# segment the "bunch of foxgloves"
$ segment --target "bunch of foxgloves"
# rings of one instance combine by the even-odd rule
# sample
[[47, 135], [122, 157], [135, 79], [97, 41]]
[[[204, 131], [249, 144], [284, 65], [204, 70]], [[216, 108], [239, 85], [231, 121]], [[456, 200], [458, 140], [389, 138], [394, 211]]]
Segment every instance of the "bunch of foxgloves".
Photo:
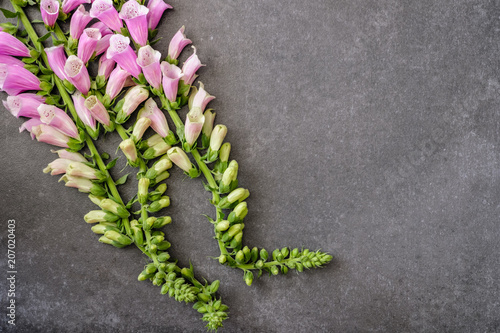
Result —
[[[192, 42], [184, 35], [184, 26], [176, 32], [170, 42], [166, 56], [153, 48], [156, 28], [166, 10], [172, 8], [162, 0], [149, 0], [146, 7], [143, 0], [63, 0], [11, 0], [14, 11], [0, 9], [7, 18], [17, 18], [17, 24], [0, 23], [0, 89], [8, 94], [3, 106], [17, 117], [28, 118], [19, 129], [27, 131], [39, 141], [63, 148], [54, 152], [59, 156], [45, 168], [44, 172], [60, 176], [65, 185], [89, 194], [89, 198], [97, 207], [84, 216], [85, 222], [93, 224], [92, 231], [100, 236], [99, 241], [120, 248], [133, 244], [151, 260], [138, 276], [138, 280], [149, 280], [161, 288], [161, 292], [181, 302], [194, 303], [193, 308], [202, 314], [209, 330], [218, 329], [227, 317], [228, 308], [217, 296], [219, 281], [201, 283], [195, 276], [192, 266], [181, 268], [168, 252], [171, 245], [162, 229], [173, 220], [160, 214], [170, 203], [165, 182], [169, 175], [168, 170], [175, 165], [183, 170], [188, 177], [195, 178], [203, 174], [206, 179], [205, 189], [212, 194], [211, 202], [216, 210], [215, 219], [210, 218], [220, 250], [218, 260], [221, 264], [242, 270], [245, 283], [251, 286], [256, 271], [259, 276], [265, 271], [273, 275], [286, 274], [291, 268], [299, 271], [325, 265], [333, 258], [324, 252], [284, 248], [271, 251], [243, 246], [244, 219], [248, 212], [246, 200], [250, 192], [238, 184], [238, 163], [230, 158], [231, 144], [224, 141], [227, 131], [224, 125], [214, 125], [215, 111], [205, 108], [213, 98], [200, 82], [197, 88], [194, 84], [201, 64], [195, 50], [180, 67], [177, 59], [185, 47]], [[109, 172], [117, 160], [104, 163], [110, 155], [97, 152], [94, 141], [107, 132], [117, 132], [123, 140], [119, 146], [129, 165], [138, 169], [137, 176], [138, 182], [137, 195], [129, 201], [123, 200], [116, 186], [127, 182], [127, 175], [114, 181]], [[24, 11], [25, 6], [36, 6], [40, 11], [42, 20], [29, 20]], [[39, 37], [31, 24], [43, 24], [48, 32]], [[183, 122], [177, 111], [187, 105], [189, 110]], [[60, 20], [69, 24], [69, 31], [64, 33], [59, 24]], [[174, 130], [169, 129], [166, 113], [175, 125]], [[88, 66], [97, 61], [98, 66]]]

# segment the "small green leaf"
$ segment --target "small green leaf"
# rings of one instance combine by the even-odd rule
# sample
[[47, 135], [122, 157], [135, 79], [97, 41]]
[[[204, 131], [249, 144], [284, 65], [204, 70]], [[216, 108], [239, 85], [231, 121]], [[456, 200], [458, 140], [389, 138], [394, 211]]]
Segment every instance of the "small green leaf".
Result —
[[104, 160], [106, 160], [110, 158], [110, 155], [107, 153], [105, 152], [101, 154], [101, 158]]
[[[41, 20], [39, 20], [35, 19], [37, 20], [32, 20], [31, 22], [32, 24], [45, 23]], [[31, 6], [31, 3], [30, 4]]]
[[116, 185], [121, 185], [125, 183], [127, 179], [129, 174], [127, 174], [123, 176], [117, 180], [115, 182]]
[[14, 12], [12, 12], [3, 8], [0, 8], [0, 9], [5, 17], [8, 18], [14, 18], [18, 16], [18, 13]]
[[106, 165], [106, 169], [108, 169], [108, 170], [115, 166], [118, 159], [118, 157], [114, 159]]
[[150, 43], [151, 46], [155, 44], [161, 40], [162, 39], [164, 38], [161, 37], [155, 40]]
[[38, 42], [42, 42], [48, 39], [51, 35], [50, 31], [49, 33], [46, 34], [38, 38]]

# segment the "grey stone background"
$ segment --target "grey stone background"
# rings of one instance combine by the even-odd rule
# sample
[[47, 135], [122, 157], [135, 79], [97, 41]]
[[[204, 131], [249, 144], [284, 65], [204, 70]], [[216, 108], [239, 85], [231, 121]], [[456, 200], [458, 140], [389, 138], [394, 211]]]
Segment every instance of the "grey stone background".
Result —
[[[496, 332], [500, 331], [499, 246], [500, 184], [498, 146], [500, 140], [499, 101], [499, 53], [500, 1], [295, 1], [215, 1], [171, 0], [175, 10], [167, 12], [159, 28], [164, 38], [156, 47], [165, 54], [170, 38], [182, 24], [198, 49], [200, 58], [206, 66], [200, 70], [200, 79], [217, 99], [210, 104], [217, 112], [217, 122], [228, 125], [233, 157], [240, 163], [240, 183], [251, 190], [244, 240], [245, 244], [272, 249], [285, 246], [319, 249], [330, 252], [336, 259], [324, 269], [256, 280], [251, 288], [244, 284], [241, 272], [221, 266], [209, 257], [219, 255], [211, 226], [201, 214], [214, 214], [200, 180], [190, 181], [175, 169], [168, 183], [172, 206], [165, 211], [175, 220], [165, 231], [173, 245], [171, 252], [184, 266], [193, 263], [197, 277], [221, 281], [220, 294], [231, 311], [223, 332]], [[16, 295], [18, 332], [204, 332], [201, 316], [194, 310], [159, 293], [159, 288], [136, 279], [146, 260], [135, 248], [117, 249], [100, 243], [81, 217], [95, 206], [84, 195], [59, 183], [41, 170], [54, 158], [50, 146], [32, 141], [27, 133], [17, 133], [22, 122], [1, 109], [1, 172], [0, 276], [6, 276], [6, 235], [8, 219], [16, 219], [18, 281]], [[6, 279], [0, 278], [1, 311], [0, 331], [16, 331], [6, 328]], [[113, 155], [119, 140], [115, 133], [102, 139], [99, 146]], [[6, 0], [0, 6], [10, 8]]]

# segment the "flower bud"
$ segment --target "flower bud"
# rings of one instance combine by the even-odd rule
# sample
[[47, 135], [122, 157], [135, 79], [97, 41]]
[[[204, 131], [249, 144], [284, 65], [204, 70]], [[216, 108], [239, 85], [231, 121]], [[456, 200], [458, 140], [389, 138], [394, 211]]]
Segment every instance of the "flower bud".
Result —
[[107, 176], [99, 170], [95, 169], [80, 162], [76, 162], [72, 161], [68, 166], [66, 170], [66, 174], [72, 176], [81, 177], [93, 180], [97, 180], [98, 182], [102, 182], [106, 180]]
[[145, 271], [143, 271], [143, 273], [142, 271], [138, 277], [139, 282], [140, 281], [144, 281], [153, 277], [154, 277], [154, 274], [149, 274]]
[[51, 173], [51, 175], [55, 175], [62, 174], [66, 173], [67, 168], [73, 161], [67, 159], [59, 158], [49, 163], [47, 167], [43, 169], [44, 174], [45, 173]]
[[106, 212], [102, 210], [92, 210], [84, 216], [84, 220], [88, 223], [107, 222], [113, 222], [118, 221], [119, 217], [109, 212]]
[[128, 90], [123, 99], [122, 105], [117, 115], [117, 122], [122, 123], [126, 121], [127, 117], [135, 111], [139, 105], [149, 97], [149, 91], [143, 86], [137, 86], [132, 87]]
[[132, 137], [135, 142], [138, 142], [142, 137], [144, 133], [149, 127], [151, 124], [151, 119], [143, 117], [144, 118], [139, 118], [136, 122], [132, 133]]
[[130, 214], [126, 208], [121, 205], [110, 199], [105, 199], [101, 201], [101, 208], [112, 213], [121, 217], [122, 218], [126, 218], [131, 215]]
[[211, 111], [213, 109], [209, 109], [204, 112], [204, 114], [205, 120], [203, 125], [202, 132], [202, 147], [209, 147], [210, 137], [213, 129], [213, 125], [215, 118], [216, 113]]
[[231, 189], [231, 185], [237, 180], [238, 168], [238, 164], [234, 159], [229, 165], [227, 169], [224, 171], [221, 182], [220, 183], [220, 193], [226, 193], [230, 191]]
[[157, 218], [157, 219], [154, 223], [152, 227], [156, 229], [162, 228], [164, 226], [171, 223], [172, 221], [171, 217], [169, 216], [163, 216], [165, 217]]
[[132, 240], [128, 237], [116, 231], [112, 230], [108, 230], [107, 232], [106, 230], [105, 237], [107, 238], [117, 242], [123, 245], [130, 245], [132, 242]]
[[253, 273], [250, 271], [246, 271], [245, 275], [244, 276], [245, 283], [249, 286], [251, 286], [253, 281], [254, 277]]
[[166, 153], [172, 147], [162, 140], [162, 141], [147, 149], [143, 154], [143, 158], [146, 159], [152, 159], [160, 156]]
[[219, 155], [221, 163], [222, 162], [228, 162], [229, 158], [230, 150], [231, 150], [231, 146], [229, 142], [226, 142], [221, 146]]
[[231, 238], [235, 236], [238, 233], [244, 229], [244, 224], [242, 223], [238, 223], [240, 224], [236, 224], [230, 227], [227, 233], [228, 233]]
[[159, 200], [154, 202], [148, 207], [148, 211], [152, 212], [156, 212], [162, 209], [163, 208], [168, 207], [170, 204], [170, 199], [168, 196], [164, 196]]
[[151, 168], [147, 171], [145, 177], [152, 179], [156, 178], [156, 176], [171, 168], [172, 167], [172, 163], [166, 154], [162, 158], [155, 162]]
[[70, 187], [77, 188], [81, 192], [87, 193], [91, 193], [98, 196], [106, 195], [106, 190], [101, 186], [97, 184], [86, 178], [78, 177], [71, 176], [71, 175], [66, 174], [61, 177], [59, 181], [65, 181], [65, 186]]
[[228, 246], [231, 248], [238, 248], [240, 246], [242, 241], [243, 233], [241, 230], [239, 233], [237, 233], [231, 241], [230, 245]]
[[277, 266], [273, 266], [272, 265], [271, 270], [272, 275], [277, 275], [279, 274], [279, 270]]
[[220, 232], [224, 231], [228, 229], [230, 224], [229, 225], [229, 221], [225, 220], [218, 222], [216, 226], [216, 230]]
[[225, 255], [221, 254], [218, 259], [220, 264], [224, 264], [225, 263], [227, 259]]
[[168, 156], [171, 161], [176, 165], [186, 172], [189, 172], [192, 168], [193, 167], [191, 162], [186, 154], [183, 150], [178, 147], [173, 147], [167, 151]]
[[123, 141], [122, 141], [119, 146], [120, 148], [131, 164], [135, 165], [138, 159], [137, 152], [134, 141], [131, 139], [127, 139]]
[[262, 260], [258, 260], [255, 264], [255, 267], [258, 269], [262, 269], [264, 266], [264, 262]]
[[162, 137], [158, 134], [154, 134], [154, 135], [147, 139], [142, 141], [139, 146], [141, 150], [142, 150], [153, 147], [155, 145], [159, 143], [163, 142], [163, 141]]
[[269, 256], [268, 252], [266, 251], [268, 250], [262, 249], [261, 249], [260, 253], [260, 257], [263, 261], [267, 261], [267, 260]]
[[146, 231], [151, 230], [153, 226], [156, 221], [156, 217], [150, 217], [145, 220], [147, 221], [144, 221], [142, 225], [143, 225], [143, 229]]
[[244, 219], [248, 212], [247, 203], [245, 202], [241, 202], [236, 206], [230, 214], [228, 218], [229, 221], [231, 222], [240, 221]]
[[144, 178], [139, 179], [138, 192], [138, 199], [140, 204], [142, 205], [146, 204], [148, 197], [148, 192], [150, 183], [150, 179], [148, 178], [142, 177]]
[[238, 264], [243, 264], [247, 262], [245, 262], [245, 258], [244, 254], [242, 250], [239, 250], [236, 254], [235, 259]]
[[169, 172], [165, 171], [161, 173], [154, 179], [154, 184], [156, 184], [168, 178], [169, 178], [170, 175]]
[[211, 134], [210, 141], [210, 150], [215, 152], [219, 150], [225, 137], [227, 133], [227, 127], [224, 125], [216, 125]]
[[184, 131], [186, 141], [190, 148], [192, 147], [196, 141], [201, 131], [205, 120], [204, 116], [201, 112], [201, 108], [194, 108], [187, 114]]
[[227, 209], [230, 208], [233, 203], [237, 202], [241, 202], [246, 199], [249, 195], [249, 191], [246, 189], [242, 188], [238, 188], [238, 189], [233, 190], [230, 194], [222, 199], [219, 203], [219, 207], [223, 209]]
[[117, 227], [116, 223], [110, 223], [108, 224], [104, 223], [100, 223], [91, 227], [91, 229], [95, 234], [99, 234], [104, 235], [106, 231], [111, 230], [119, 231], [119, 229]]
[[157, 256], [158, 261], [163, 262], [167, 261], [170, 257], [169, 253], [167, 252], [163, 252]]

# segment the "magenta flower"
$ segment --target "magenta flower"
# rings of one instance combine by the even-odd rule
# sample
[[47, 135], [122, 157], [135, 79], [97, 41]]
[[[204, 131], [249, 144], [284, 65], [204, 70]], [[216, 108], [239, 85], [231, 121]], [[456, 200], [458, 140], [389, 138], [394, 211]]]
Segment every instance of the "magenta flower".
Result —
[[121, 111], [127, 116], [134, 112], [141, 103], [146, 100], [149, 96], [149, 91], [142, 86], [134, 86], [128, 90], [124, 97], [124, 101], [123, 106]]
[[108, 112], [102, 103], [96, 96], [92, 95], [93, 96], [90, 96], [85, 100], [84, 105], [90, 112], [95, 119], [101, 123], [107, 126], [111, 125], [110, 124], [110, 118]]
[[200, 61], [196, 53], [196, 49], [193, 45], [194, 52], [184, 63], [182, 70], [184, 76], [183, 80], [186, 84], [191, 85], [194, 81], [198, 75], [196, 75], [197, 70], [202, 66], [203, 66]]
[[148, 23], [148, 28], [152, 30], [156, 28], [161, 18], [161, 17], [166, 9], [170, 9], [174, 8], [171, 5], [167, 4], [162, 0], [149, 0], [147, 7], [148, 7], [149, 11], [147, 15]]
[[93, 28], [85, 28], [80, 38], [78, 46], [78, 50], [77, 55], [81, 59], [83, 63], [87, 63], [92, 56], [96, 48], [98, 42], [102, 37], [99, 29]]
[[164, 114], [158, 107], [154, 99], [150, 98], [145, 102], [145, 105], [138, 115], [138, 117], [145, 117], [151, 119], [151, 125], [150, 123], [151, 128], [163, 138], [167, 137], [169, 133], [169, 129], [168, 124], [166, 118]]
[[17, 95], [23, 91], [32, 90], [40, 90], [40, 80], [33, 74], [28, 70], [22, 67], [16, 66], [11, 66], [4, 64], [0, 64], [0, 89], [6, 92], [10, 95]]
[[48, 125], [40, 124], [40, 125], [31, 127], [31, 131], [35, 136], [38, 141], [65, 148], [69, 148], [68, 141], [69, 143], [70, 137], [62, 133], [58, 130]]
[[85, 105], [85, 99], [80, 92], [75, 92], [72, 96], [72, 97], [76, 111], [78, 116], [84, 124], [85, 125], [89, 127], [93, 130], [95, 131], [96, 129], [96, 121], [92, 116], [91, 112], [90, 111]]
[[51, 27], [53, 27], [59, 15], [59, 9], [60, 5], [58, 0], [41, 0], [40, 4], [40, 8], [42, 19], [45, 25]]
[[205, 118], [203, 114], [199, 108], [192, 109], [186, 116], [185, 128], [185, 132], [184, 132], [186, 141], [191, 147], [195, 143], [200, 134], [204, 124]]
[[177, 59], [184, 48], [188, 45], [192, 43], [192, 41], [191, 40], [186, 38], [185, 33], [184, 35], [185, 28], [183, 25], [177, 32], [172, 39], [169, 44], [168, 51], [168, 55], [170, 59]]
[[123, 70], [118, 64], [115, 69], [110, 74], [108, 82], [106, 86], [106, 93], [110, 98], [112, 100], [121, 92], [127, 79], [127, 78], [131, 77], [129, 71]]
[[137, 56], [133, 50], [130, 46], [130, 39], [119, 34], [114, 34], [110, 39], [110, 45], [107, 51], [107, 58], [110, 58], [116, 61], [121, 67], [127, 71], [133, 76], [137, 79], [142, 70], [137, 63]]
[[[70, 21], [70, 37], [76, 40], [79, 39], [84, 30], [88, 24], [92, 19], [92, 18], [83, 5], [80, 5], [76, 11], [73, 14]], [[64, 7], [64, 2], [63, 5]]]
[[94, 1], [90, 10], [90, 15], [92, 18], [96, 18], [100, 21], [105, 24], [111, 29], [115, 31], [119, 32], [123, 26], [123, 24], [116, 9], [114, 8], [112, 0], [94, 0]]
[[100, 30], [102, 36], [107, 36], [105, 35], [113, 34], [112, 30], [106, 25], [103, 23], [99, 21], [97, 22], [96, 22], [89, 27], [94, 28], [96, 28]]
[[45, 124], [55, 128], [64, 134], [70, 137], [77, 139], [79, 138], [79, 134], [75, 124], [71, 118], [66, 114], [66, 112], [52, 105], [40, 104], [37, 110], [40, 116], [40, 120]]
[[75, 87], [78, 90], [83, 94], [88, 94], [90, 87], [90, 78], [87, 69], [84, 64], [82, 60], [77, 57], [78, 56], [70, 55], [67, 60], [64, 68], [67, 78]]
[[31, 134], [31, 138], [34, 139], [35, 137], [35, 135], [32, 130], [35, 127], [42, 124], [41, 120], [38, 118], [33, 118], [26, 121], [20, 126], [19, 131], [20, 133], [26, 130]]
[[148, 83], [156, 89], [160, 88], [162, 81], [162, 74], [160, 66], [160, 62], [161, 54], [159, 51], [155, 51], [151, 46], [147, 45], [140, 48], [138, 52], [137, 64], [141, 67], [143, 73]]
[[147, 7], [141, 5], [135, 0], [129, 0], [123, 5], [119, 14], [119, 17], [124, 20], [126, 24], [130, 34], [133, 40], [140, 45], [144, 47], [147, 43], [148, 37], [148, 26], [147, 15], [149, 11]]
[[204, 109], [205, 111], [206, 105], [212, 100], [216, 98], [205, 91], [204, 86], [200, 81], [199, 86], [200, 87], [194, 98], [192, 104], [192, 109], [196, 108], [200, 108], [203, 113]]
[[179, 80], [185, 75], [181, 73], [181, 68], [167, 62], [161, 62], [161, 71], [163, 75], [163, 80], [162, 80], [164, 92], [167, 98], [171, 102], [175, 102], [177, 97], [178, 88]]
[[62, 9], [63, 13], [67, 14], [77, 7], [85, 3], [88, 4], [92, 3], [91, 2], [91, 0], [63, 0], [62, 3]]
[[113, 35], [114, 34], [110, 34], [106, 35], [103, 35], [101, 39], [97, 43], [95, 51], [96, 55], [97, 56], [107, 51], [110, 45], [110, 40]]
[[11, 56], [3, 55], [0, 54], [0, 64], [5, 64], [11, 66], [16, 65], [14, 66], [24, 67], [24, 63], [20, 60]]
[[38, 118], [39, 114], [37, 109], [45, 100], [44, 98], [35, 94], [25, 93], [14, 96], [8, 96], [7, 99], [3, 101], [3, 104], [8, 111], [17, 118], [21, 117]]
[[112, 71], [114, 70], [116, 62], [115, 61], [111, 59], [107, 59], [105, 56], [101, 56], [99, 60], [98, 72], [98, 76], [102, 76], [107, 80], [109, 77]]
[[54, 46], [49, 48], [45, 48], [45, 52], [47, 56], [49, 64], [52, 70], [56, 75], [56, 76], [62, 80], [68, 79], [64, 70], [67, 59], [65, 52], [64, 45]]
[[30, 57], [30, 52], [26, 45], [15, 37], [5, 32], [0, 31], [0, 55], [16, 56], [25, 57]]

